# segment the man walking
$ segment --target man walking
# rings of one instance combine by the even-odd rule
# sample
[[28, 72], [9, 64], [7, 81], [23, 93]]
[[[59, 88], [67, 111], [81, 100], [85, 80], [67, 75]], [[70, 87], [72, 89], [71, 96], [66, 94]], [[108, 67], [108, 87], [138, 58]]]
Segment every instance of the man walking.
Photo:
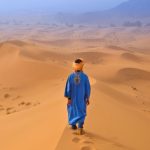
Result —
[[82, 135], [83, 133], [84, 135], [83, 127], [86, 115], [87, 115], [86, 110], [86, 106], [89, 105], [90, 92], [91, 90], [90, 83], [87, 75], [83, 72], [83, 68], [84, 64], [83, 59], [77, 59], [73, 62], [73, 66], [74, 72], [70, 74], [67, 80], [65, 90], [64, 95], [68, 100], [67, 105], [68, 115], [68, 119], [70, 126], [71, 124], [72, 129], [77, 129], [77, 123], [78, 125], [78, 134]]

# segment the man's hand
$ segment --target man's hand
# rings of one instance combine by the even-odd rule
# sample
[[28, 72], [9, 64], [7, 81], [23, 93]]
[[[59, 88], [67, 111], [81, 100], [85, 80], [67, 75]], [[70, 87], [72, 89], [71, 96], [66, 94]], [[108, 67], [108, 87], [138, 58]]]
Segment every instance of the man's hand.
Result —
[[86, 105], [90, 105], [90, 101], [88, 99], [86, 102]]
[[67, 105], [70, 105], [71, 103], [71, 99], [68, 99]]

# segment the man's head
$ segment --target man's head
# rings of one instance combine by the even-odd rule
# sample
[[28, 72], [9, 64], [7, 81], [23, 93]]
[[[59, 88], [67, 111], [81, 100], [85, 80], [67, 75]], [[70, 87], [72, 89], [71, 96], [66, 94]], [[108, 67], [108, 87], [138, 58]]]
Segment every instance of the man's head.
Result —
[[73, 68], [75, 71], [79, 71], [77, 70], [82, 71], [83, 69], [84, 63], [82, 58], [80, 58], [76, 59], [73, 63]]

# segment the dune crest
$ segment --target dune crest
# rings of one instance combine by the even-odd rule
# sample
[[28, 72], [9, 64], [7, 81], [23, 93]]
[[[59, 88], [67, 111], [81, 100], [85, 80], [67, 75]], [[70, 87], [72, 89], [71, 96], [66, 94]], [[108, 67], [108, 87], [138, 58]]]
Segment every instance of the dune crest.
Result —
[[7, 44], [10, 44], [21, 47], [27, 45], [27, 43], [19, 40], [11, 40], [9, 41], [2, 42], [0, 43], [0, 47], [1, 47]]
[[149, 71], [141, 70], [143, 69], [133, 68], [122, 68], [124, 69], [120, 69], [117, 73], [115, 78], [119, 80], [125, 81], [132, 80], [150, 80], [150, 72]]
[[127, 60], [137, 62], [141, 62], [143, 60], [142, 57], [140, 57], [134, 54], [130, 53], [124, 53], [120, 56], [123, 58]]

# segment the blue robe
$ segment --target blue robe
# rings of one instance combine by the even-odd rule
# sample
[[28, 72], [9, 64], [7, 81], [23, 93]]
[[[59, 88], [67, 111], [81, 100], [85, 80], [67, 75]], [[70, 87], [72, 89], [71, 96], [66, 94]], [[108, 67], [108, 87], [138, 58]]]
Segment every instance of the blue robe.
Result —
[[65, 89], [64, 96], [71, 99], [71, 104], [69, 105], [67, 105], [68, 115], [69, 124], [72, 125], [76, 125], [77, 123], [82, 124], [83, 124], [86, 116], [86, 102], [89, 98], [90, 97], [90, 93], [91, 89], [89, 80], [87, 75], [81, 71], [79, 72], [74, 72], [70, 75], [69, 76], [67, 80]]

